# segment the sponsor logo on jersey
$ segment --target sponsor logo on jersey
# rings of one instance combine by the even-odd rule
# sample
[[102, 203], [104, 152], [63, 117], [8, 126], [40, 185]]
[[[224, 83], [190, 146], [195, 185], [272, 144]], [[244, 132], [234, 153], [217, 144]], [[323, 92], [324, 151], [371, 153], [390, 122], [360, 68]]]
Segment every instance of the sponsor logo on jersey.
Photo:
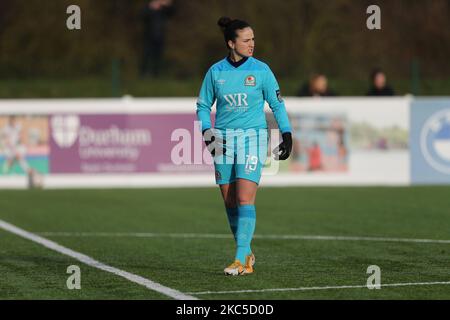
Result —
[[256, 84], [256, 78], [252, 75], [248, 75], [245, 79], [244, 85], [247, 86], [255, 86]]
[[235, 94], [231, 94], [225, 95], [223, 96], [225, 100], [226, 100], [228, 104], [225, 108], [229, 111], [240, 111], [244, 112], [248, 110], [248, 105], [247, 98], [248, 98], [247, 94], [243, 93], [237, 93]]
[[219, 85], [224, 85], [226, 81], [225, 79], [219, 79], [215, 81], [217, 82], [216, 83]]

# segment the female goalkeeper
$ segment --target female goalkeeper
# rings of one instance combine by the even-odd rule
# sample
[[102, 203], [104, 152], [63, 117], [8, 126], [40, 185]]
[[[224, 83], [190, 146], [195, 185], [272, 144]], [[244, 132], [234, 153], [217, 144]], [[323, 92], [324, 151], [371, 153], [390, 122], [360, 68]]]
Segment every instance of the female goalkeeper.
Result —
[[[227, 57], [213, 65], [207, 72], [202, 85], [197, 103], [197, 116], [201, 123], [204, 140], [214, 159], [216, 183], [220, 188], [225, 205], [229, 223], [236, 242], [236, 252], [234, 262], [224, 270], [226, 275], [243, 275], [253, 273], [255, 258], [250, 245], [254, 234], [256, 218], [255, 203], [256, 193], [267, 154], [268, 142], [267, 125], [264, 110], [264, 102], [267, 101], [274, 115], [282, 135], [282, 142], [273, 152], [277, 160], [285, 160], [289, 157], [292, 147], [291, 128], [279, 87], [274, 75], [268, 65], [254, 58], [255, 39], [253, 30], [247, 22], [223, 17], [217, 22], [223, 32], [228, 52]], [[214, 129], [212, 127], [210, 117], [211, 107], [217, 101]]]

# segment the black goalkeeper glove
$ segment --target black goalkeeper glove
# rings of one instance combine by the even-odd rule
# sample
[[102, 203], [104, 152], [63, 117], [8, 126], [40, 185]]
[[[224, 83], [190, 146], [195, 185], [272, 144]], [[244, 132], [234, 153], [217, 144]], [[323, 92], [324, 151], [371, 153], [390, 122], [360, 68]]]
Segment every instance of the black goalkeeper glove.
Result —
[[282, 134], [282, 141], [280, 145], [276, 147], [273, 151], [276, 160], [284, 160], [288, 159], [291, 153], [292, 149], [292, 134], [289, 132], [287, 132]]
[[[226, 154], [226, 147], [225, 149], [226, 140], [222, 138], [217, 136], [213, 130], [214, 129], [207, 129], [203, 130], [203, 135], [208, 151], [211, 153], [213, 157], [217, 155], [222, 155]], [[223, 144], [223, 147], [219, 146], [219, 144]]]

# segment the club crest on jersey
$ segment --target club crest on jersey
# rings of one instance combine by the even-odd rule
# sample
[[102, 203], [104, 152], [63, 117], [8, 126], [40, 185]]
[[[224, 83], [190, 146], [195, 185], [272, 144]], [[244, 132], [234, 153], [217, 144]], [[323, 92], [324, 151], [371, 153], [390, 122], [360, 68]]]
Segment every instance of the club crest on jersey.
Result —
[[247, 86], [255, 86], [256, 84], [256, 79], [253, 75], [249, 75], [245, 78], [245, 82], [244, 85]]

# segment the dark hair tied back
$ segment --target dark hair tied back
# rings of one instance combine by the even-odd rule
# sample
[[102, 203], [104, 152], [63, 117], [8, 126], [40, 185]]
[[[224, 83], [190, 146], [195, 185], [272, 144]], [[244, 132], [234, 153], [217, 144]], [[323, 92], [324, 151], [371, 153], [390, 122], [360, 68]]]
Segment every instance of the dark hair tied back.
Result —
[[220, 28], [224, 31], [229, 25], [232, 21], [229, 17], [221, 17], [218, 21], [217, 23]]
[[218, 20], [217, 24], [222, 30], [227, 48], [229, 48], [228, 45], [228, 41], [230, 40], [235, 41], [235, 40], [237, 36], [236, 30], [241, 30], [250, 26], [248, 23], [242, 20], [234, 19], [232, 19], [228, 17], [222, 17]]

